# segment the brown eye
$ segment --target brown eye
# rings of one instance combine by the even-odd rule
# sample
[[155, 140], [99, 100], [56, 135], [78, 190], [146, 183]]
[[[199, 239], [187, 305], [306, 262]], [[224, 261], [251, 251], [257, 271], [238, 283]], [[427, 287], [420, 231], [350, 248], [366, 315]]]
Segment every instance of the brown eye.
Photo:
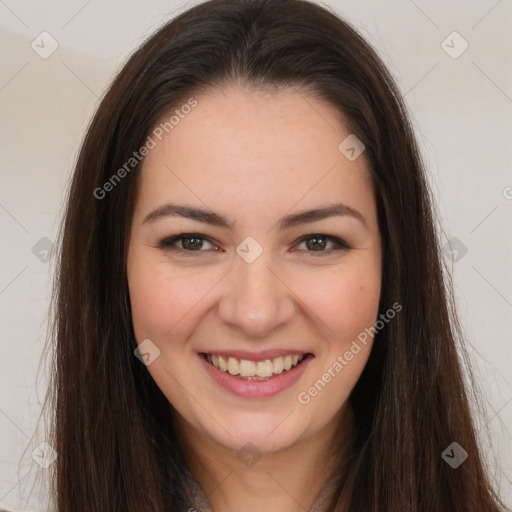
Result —
[[[317, 253], [318, 256], [328, 255], [335, 251], [346, 250], [350, 249], [347, 243], [338, 238], [322, 234], [312, 234], [302, 238], [298, 246], [304, 244], [307, 252], [312, 252]], [[326, 249], [329, 243], [332, 243], [331, 247]]]
[[181, 239], [183, 248], [187, 250], [194, 250], [199, 249], [201, 248], [203, 243], [203, 239], [199, 237], [189, 236], [185, 237], [181, 237], [183, 238]]
[[326, 237], [318, 236], [315, 235], [307, 239], [306, 239], [305, 243], [307, 248], [314, 251], [319, 251], [325, 249], [326, 245], [327, 245], [327, 241]]
[[[184, 252], [204, 252], [204, 244], [210, 244], [213, 248], [217, 247], [205, 237], [197, 234], [188, 234], [184, 233], [179, 235], [178, 235], [162, 240], [159, 245], [163, 249], [169, 249]], [[206, 250], [211, 248], [206, 247]]]

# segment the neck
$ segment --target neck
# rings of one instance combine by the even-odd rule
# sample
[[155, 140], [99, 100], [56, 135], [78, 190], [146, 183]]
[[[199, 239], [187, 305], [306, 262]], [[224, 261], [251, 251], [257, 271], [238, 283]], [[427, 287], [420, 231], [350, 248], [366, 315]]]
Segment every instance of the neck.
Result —
[[341, 462], [347, 441], [352, 431], [352, 415], [347, 405], [321, 431], [276, 452], [259, 454], [251, 460], [250, 450], [245, 463], [241, 463], [240, 454], [217, 444], [213, 440], [184, 422], [182, 418], [176, 416], [176, 428], [188, 467], [206, 496], [214, 512], [233, 512], [243, 510], [249, 512], [254, 512], [263, 510], [285, 512], [303, 512], [308, 511], [329, 478], [334, 475]]

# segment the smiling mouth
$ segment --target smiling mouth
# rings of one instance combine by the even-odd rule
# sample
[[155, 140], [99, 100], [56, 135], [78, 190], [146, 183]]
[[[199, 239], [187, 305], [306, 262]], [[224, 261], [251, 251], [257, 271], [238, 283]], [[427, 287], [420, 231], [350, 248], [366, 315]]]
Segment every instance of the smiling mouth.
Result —
[[253, 361], [211, 354], [203, 354], [206, 360], [213, 366], [221, 371], [244, 380], [255, 381], [265, 381], [292, 370], [302, 363], [307, 354], [281, 356], [276, 358], [259, 361]]

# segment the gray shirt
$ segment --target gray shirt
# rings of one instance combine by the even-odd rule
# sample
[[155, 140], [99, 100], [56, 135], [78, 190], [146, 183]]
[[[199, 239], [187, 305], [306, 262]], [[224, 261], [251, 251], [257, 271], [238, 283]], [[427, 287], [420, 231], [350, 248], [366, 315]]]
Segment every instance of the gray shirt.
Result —
[[[191, 506], [183, 510], [182, 512], [212, 512], [212, 509], [205, 495], [195, 479], [189, 471], [185, 470], [186, 481], [190, 491], [189, 499], [190, 497]], [[327, 508], [336, 490], [338, 482], [337, 474], [335, 476], [328, 480], [317, 496], [314, 502], [308, 511], [309, 512], [329, 512]]]

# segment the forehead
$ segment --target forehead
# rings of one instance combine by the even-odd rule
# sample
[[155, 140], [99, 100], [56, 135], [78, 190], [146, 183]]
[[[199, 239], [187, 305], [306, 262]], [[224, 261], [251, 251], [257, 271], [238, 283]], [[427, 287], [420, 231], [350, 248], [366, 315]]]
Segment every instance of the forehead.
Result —
[[[198, 200], [213, 208], [215, 204], [244, 208], [251, 202], [270, 207], [277, 202], [288, 209], [300, 200], [305, 208], [308, 201], [326, 201], [359, 196], [367, 201], [371, 195], [371, 179], [364, 155], [351, 162], [339, 151], [339, 144], [351, 134], [342, 115], [335, 107], [304, 92], [288, 89], [271, 92], [258, 92], [240, 88], [227, 88], [194, 97], [198, 104], [186, 114], [181, 113], [178, 123], [172, 125], [168, 123], [159, 140], [153, 137], [157, 144], [146, 157], [142, 166], [139, 187], [139, 203], [149, 206], [180, 198], [197, 204]], [[159, 120], [160, 127], [171, 118], [174, 109]]]

